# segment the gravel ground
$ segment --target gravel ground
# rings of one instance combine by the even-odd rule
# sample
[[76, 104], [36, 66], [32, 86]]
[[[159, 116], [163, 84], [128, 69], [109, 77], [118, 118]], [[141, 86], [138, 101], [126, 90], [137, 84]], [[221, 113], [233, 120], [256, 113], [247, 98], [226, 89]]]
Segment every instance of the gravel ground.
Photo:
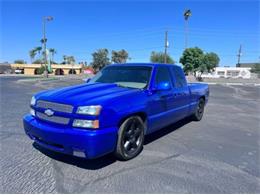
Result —
[[81, 81], [75, 80], [60, 80], [29, 82], [17, 82], [18, 77], [0, 77], [1, 94], [0, 147], [0, 193], [260, 193], [260, 160], [259, 156], [260, 134], [260, 88], [251, 86], [226, 86], [214, 85], [210, 86], [210, 100], [206, 108], [203, 120], [199, 122], [192, 122], [184, 120], [160, 130], [156, 133], [146, 137], [144, 149], [138, 157], [126, 162], [116, 161], [111, 154], [95, 160], [87, 160], [55, 153], [46, 150], [36, 145], [23, 133], [22, 118], [24, 114], [28, 113], [30, 99], [33, 94], [41, 90], [75, 84]]

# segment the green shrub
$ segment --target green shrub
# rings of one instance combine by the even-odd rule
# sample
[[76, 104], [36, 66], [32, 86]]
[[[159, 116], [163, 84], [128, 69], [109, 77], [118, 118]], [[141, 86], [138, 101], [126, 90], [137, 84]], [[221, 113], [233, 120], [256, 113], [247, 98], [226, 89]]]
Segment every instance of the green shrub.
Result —
[[41, 67], [36, 69], [35, 72], [37, 75], [40, 75], [44, 73], [45, 68], [46, 67], [42, 66]]

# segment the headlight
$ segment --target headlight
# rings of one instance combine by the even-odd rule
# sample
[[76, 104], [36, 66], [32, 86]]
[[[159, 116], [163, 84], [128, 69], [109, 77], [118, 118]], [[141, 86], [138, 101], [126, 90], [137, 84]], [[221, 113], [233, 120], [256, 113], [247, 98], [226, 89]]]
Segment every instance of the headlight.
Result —
[[35, 116], [35, 110], [31, 108], [30, 110], [30, 114], [33, 116]]
[[97, 120], [87, 120], [75, 119], [73, 122], [73, 126], [76, 127], [88, 128], [92, 128], [96, 129], [99, 128], [99, 121]]
[[34, 106], [36, 104], [36, 100], [34, 96], [31, 98], [31, 100], [30, 105]]
[[100, 105], [96, 105], [94, 106], [82, 106], [78, 107], [77, 112], [79, 114], [91, 115], [95, 115], [95, 116], [99, 115], [102, 107]]

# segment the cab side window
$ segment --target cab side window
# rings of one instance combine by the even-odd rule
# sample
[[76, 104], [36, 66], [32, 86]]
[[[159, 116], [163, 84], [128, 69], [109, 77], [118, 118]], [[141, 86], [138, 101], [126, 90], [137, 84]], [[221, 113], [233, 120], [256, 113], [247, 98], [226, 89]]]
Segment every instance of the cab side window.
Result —
[[186, 78], [185, 80], [185, 75], [184, 75], [182, 70], [180, 69], [182, 68], [175, 67], [171, 67], [174, 77], [175, 77], [176, 85], [175, 87], [179, 88], [184, 87], [187, 85]]
[[171, 75], [170, 74], [170, 70], [166, 67], [158, 67], [157, 69], [156, 76], [155, 80], [156, 84], [157, 85], [162, 82], [168, 82], [172, 85]]

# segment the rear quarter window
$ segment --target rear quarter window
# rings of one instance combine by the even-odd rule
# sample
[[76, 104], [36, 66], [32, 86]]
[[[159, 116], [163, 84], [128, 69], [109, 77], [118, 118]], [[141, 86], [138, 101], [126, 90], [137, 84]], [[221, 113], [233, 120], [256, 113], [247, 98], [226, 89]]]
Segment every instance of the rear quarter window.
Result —
[[185, 76], [183, 70], [182, 71], [181, 67], [172, 66], [171, 68], [172, 72], [173, 75], [176, 83], [175, 82], [175, 87], [179, 88], [181, 87], [185, 87], [187, 84]]

